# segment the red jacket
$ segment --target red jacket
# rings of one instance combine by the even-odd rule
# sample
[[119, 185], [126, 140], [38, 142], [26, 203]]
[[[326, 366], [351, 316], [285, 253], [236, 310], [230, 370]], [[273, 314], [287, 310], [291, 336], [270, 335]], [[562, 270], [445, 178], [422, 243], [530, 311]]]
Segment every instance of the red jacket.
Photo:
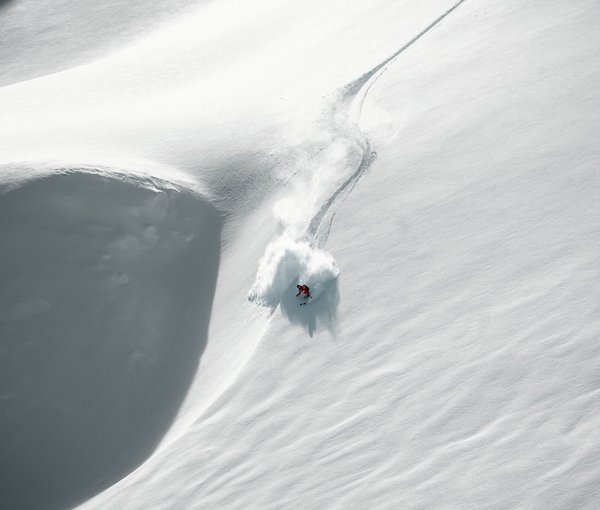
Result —
[[310, 296], [309, 287], [305, 285], [298, 285], [297, 287], [298, 289], [298, 293], [295, 295], [298, 296], [301, 292], [305, 297], [309, 297]]

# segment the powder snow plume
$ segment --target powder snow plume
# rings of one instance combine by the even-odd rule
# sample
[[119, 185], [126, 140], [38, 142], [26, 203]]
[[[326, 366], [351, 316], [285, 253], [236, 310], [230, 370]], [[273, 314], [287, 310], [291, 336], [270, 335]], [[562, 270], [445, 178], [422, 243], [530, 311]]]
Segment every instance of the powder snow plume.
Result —
[[327, 283], [337, 278], [340, 272], [333, 257], [323, 250], [311, 247], [308, 242], [295, 240], [287, 232], [268, 245], [260, 262], [255, 281], [248, 295], [248, 299], [253, 302], [270, 307], [276, 307], [284, 294], [293, 285], [299, 282], [305, 283], [310, 287], [313, 298], [317, 298]]

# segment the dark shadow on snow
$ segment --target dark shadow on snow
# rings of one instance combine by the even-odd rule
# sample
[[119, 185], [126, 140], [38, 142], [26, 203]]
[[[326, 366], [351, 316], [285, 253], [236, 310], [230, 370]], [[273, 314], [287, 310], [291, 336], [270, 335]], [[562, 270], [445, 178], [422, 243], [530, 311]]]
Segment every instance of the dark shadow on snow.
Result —
[[308, 300], [307, 304], [302, 306], [299, 304], [306, 301], [300, 296], [295, 298], [297, 282], [293, 282], [285, 293], [280, 303], [280, 308], [283, 315], [293, 324], [299, 325], [305, 329], [311, 337], [319, 327], [332, 331], [334, 330], [340, 298], [337, 278], [323, 284], [321, 293], [317, 296]]
[[219, 263], [221, 221], [211, 205], [189, 192], [92, 175], [73, 173], [40, 179], [0, 195], [0, 485], [0, 508], [26, 510], [70, 508], [117, 482], [147, 459], [169, 428], [187, 392], [205, 347]]

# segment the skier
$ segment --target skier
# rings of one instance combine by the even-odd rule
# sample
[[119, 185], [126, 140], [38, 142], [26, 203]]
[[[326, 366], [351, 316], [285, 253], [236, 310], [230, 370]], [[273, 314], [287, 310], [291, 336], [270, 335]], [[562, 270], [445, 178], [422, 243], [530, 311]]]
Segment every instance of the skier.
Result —
[[307, 300], [311, 297], [309, 288], [307, 285], [303, 284], [298, 284], [297, 286], [298, 292], [296, 295], [297, 298], [302, 293], [305, 301], [304, 303], [300, 303], [301, 305], [306, 304], [306, 300]]

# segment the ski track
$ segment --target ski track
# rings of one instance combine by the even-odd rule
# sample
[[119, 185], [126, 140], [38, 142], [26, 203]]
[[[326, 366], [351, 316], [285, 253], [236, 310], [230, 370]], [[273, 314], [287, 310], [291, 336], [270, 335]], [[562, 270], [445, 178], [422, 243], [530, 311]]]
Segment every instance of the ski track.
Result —
[[[334, 120], [333, 124], [335, 132], [343, 134], [348, 131], [355, 134], [349, 142], [359, 148], [362, 154], [358, 164], [355, 169], [348, 177], [332, 194], [320, 208], [310, 221], [307, 232], [313, 246], [321, 248], [326, 244], [335, 214], [338, 207], [349, 195], [354, 187], [376, 158], [376, 152], [371, 150], [371, 144], [359, 127], [363, 105], [368, 92], [386, 70], [388, 65], [432, 30], [457, 9], [468, 0], [460, 0], [433, 21], [385, 60], [342, 88], [332, 112]], [[354, 115], [351, 108], [358, 102], [358, 107]], [[337, 122], [338, 115], [343, 120]]]

